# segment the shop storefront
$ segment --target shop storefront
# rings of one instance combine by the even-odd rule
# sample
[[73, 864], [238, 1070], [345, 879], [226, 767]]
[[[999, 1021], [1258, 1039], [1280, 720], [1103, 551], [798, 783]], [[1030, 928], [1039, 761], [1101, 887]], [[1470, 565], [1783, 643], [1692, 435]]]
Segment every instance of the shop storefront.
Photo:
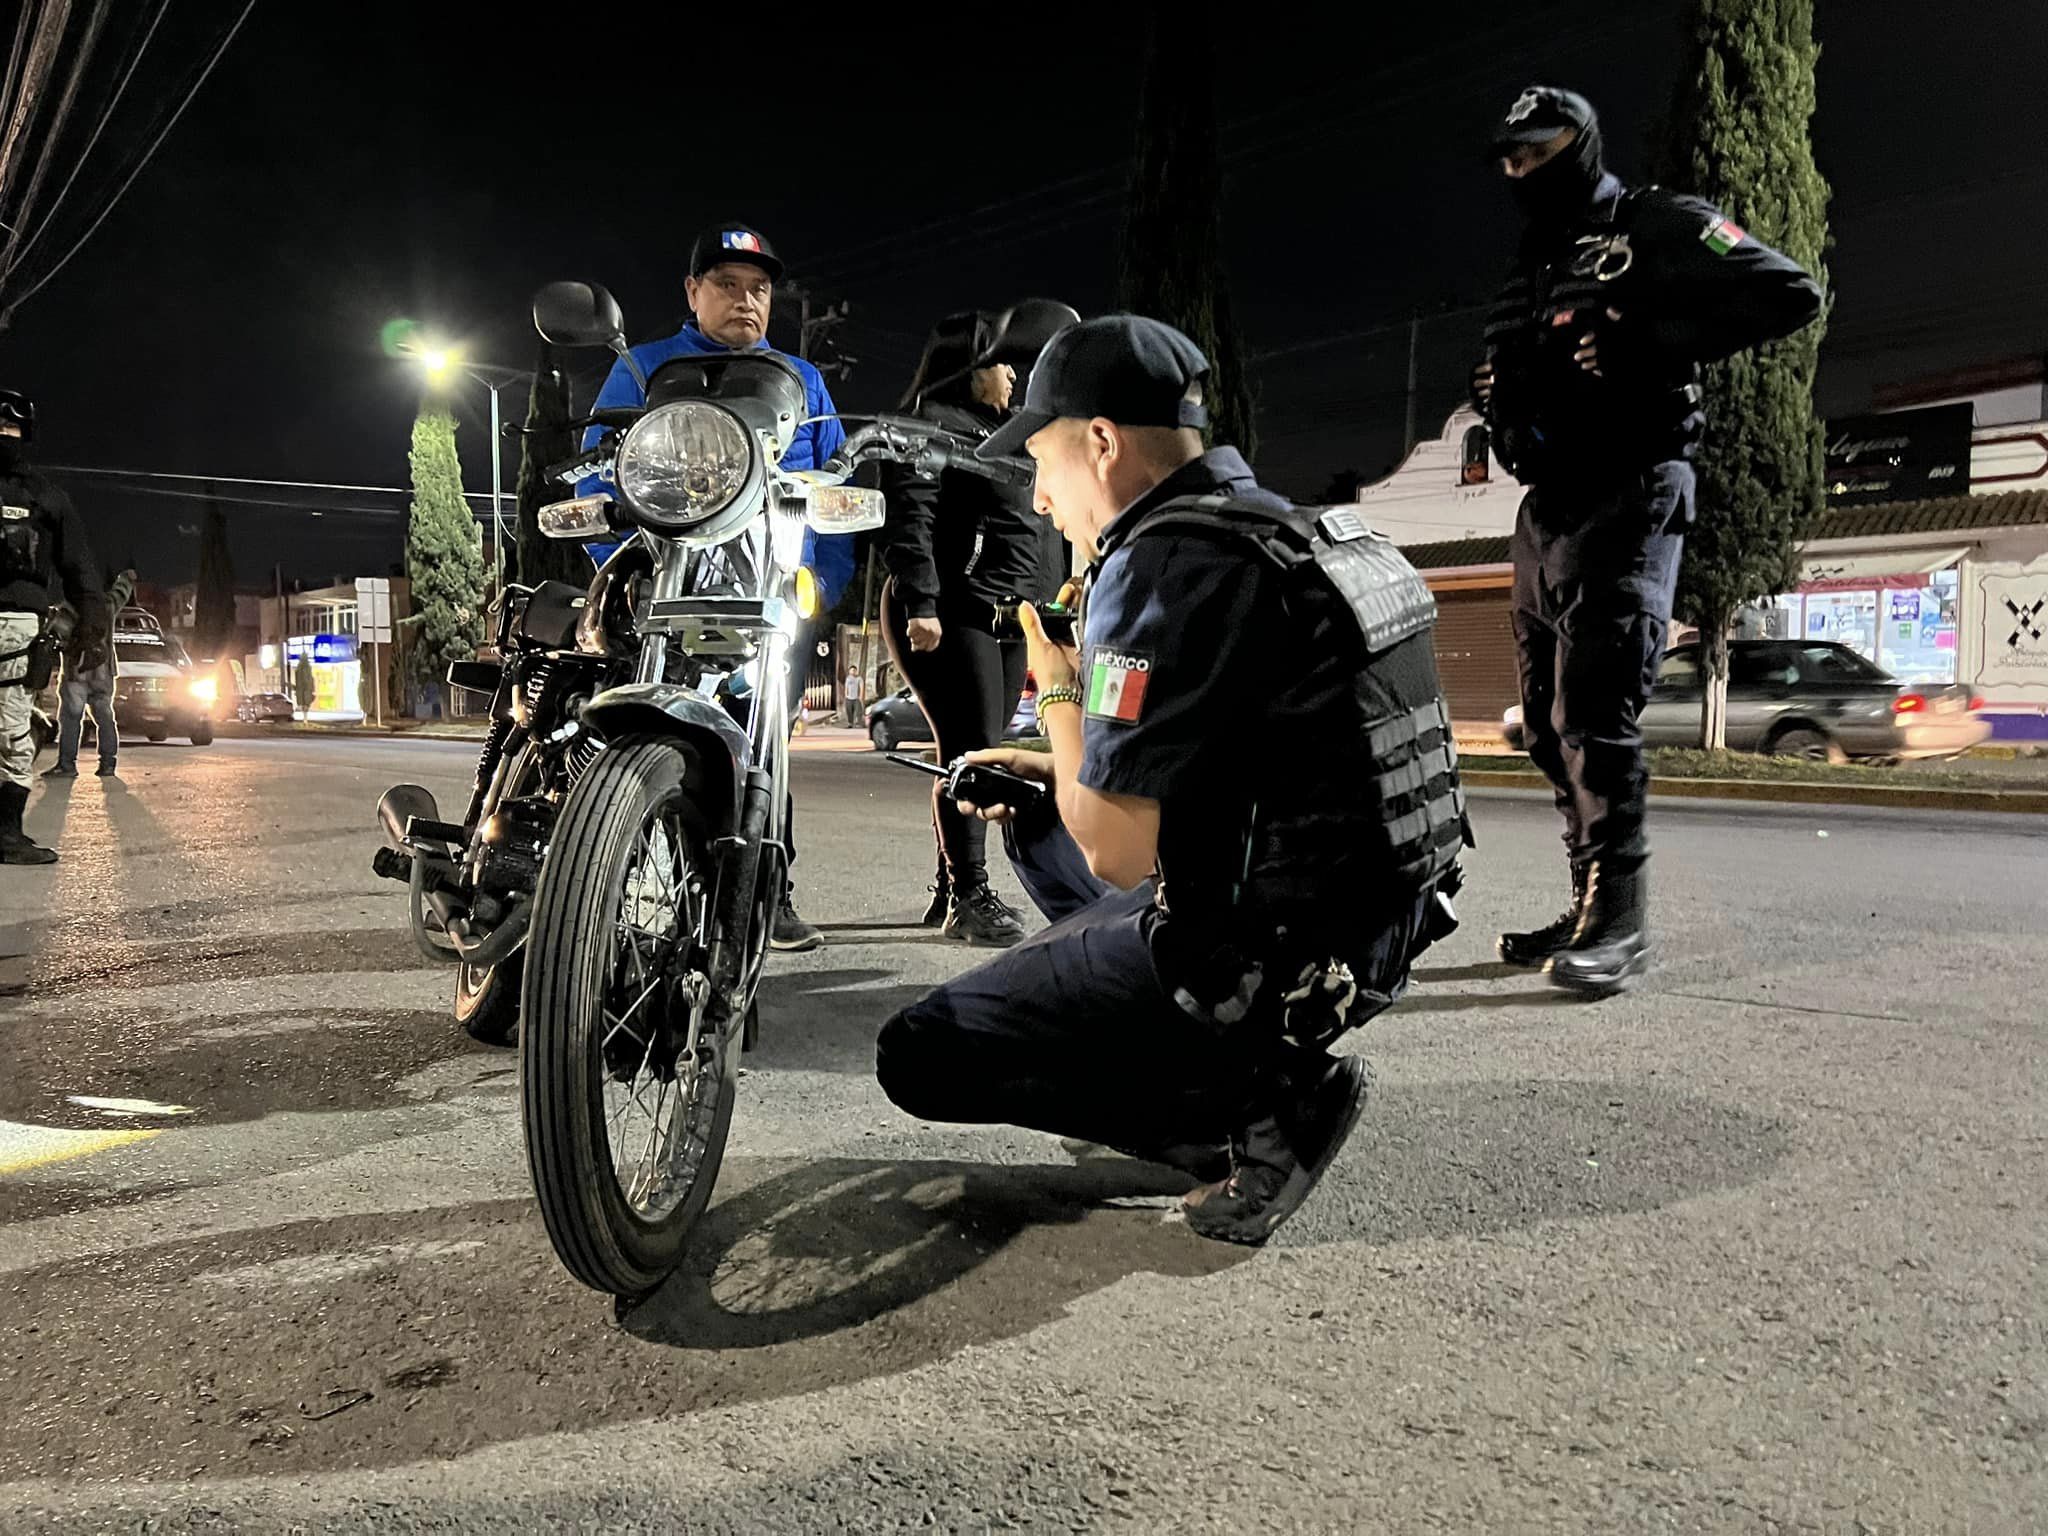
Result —
[[1933, 686], [1959, 681], [1962, 548], [1931, 553], [1913, 551], [1832, 559], [1809, 558], [1799, 590], [1778, 597], [1769, 605], [1766, 637], [1835, 642], [1846, 645], [1902, 681]]
[[310, 660], [314, 695], [305, 719], [333, 723], [361, 721], [366, 715], [361, 703], [362, 669], [358, 656], [356, 637], [352, 634], [319, 634], [290, 637], [286, 642], [283, 655], [286, 685], [283, 691], [296, 700], [301, 657]]

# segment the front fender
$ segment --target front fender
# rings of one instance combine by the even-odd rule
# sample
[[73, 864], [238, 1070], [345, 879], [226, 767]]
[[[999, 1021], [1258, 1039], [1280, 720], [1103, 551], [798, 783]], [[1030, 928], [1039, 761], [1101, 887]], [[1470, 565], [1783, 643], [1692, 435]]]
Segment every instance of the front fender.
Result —
[[592, 697], [579, 715], [584, 727], [606, 742], [630, 736], [668, 737], [687, 741], [697, 749], [705, 772], [720, 794], [715, 807], [731, 817], [727, 825], [737, 824], [751, 752], [749, 737], [722, 707], [700, 693], [675, 683], [633, 683], [607, 689]]

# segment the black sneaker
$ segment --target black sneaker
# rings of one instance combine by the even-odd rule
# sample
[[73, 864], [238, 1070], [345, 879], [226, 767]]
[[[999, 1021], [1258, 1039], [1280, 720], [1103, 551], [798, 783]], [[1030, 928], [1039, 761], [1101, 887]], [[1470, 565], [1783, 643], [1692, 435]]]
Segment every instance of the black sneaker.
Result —
[[966, 887], [955, 887], [953, 898], [943, 929], [947, 937], [961, 939], [974, 946], [1008, 948], [1020, 942], [1025, 935], [1021, 916], [1005, 902], [987, 882]]
[[1059, 1144], [1077, 1164], [1114, 1160], [1130, 1160], [1163, 1166], [1182, 1173], [1199, 1183], [1206, 1184], [1228, 1177], [1231, 1170], [1230, 1150], [1227, 1145], [1172, 1144], [1148, 1150], [1122, 1149], [1078, 1138], [1062, 1137]]
[[804, 952], [814, 950], [824, 944], [824, 936], [820, 930], [800, 918], [786, 897], [776, 913], [770, 937], [770, 949], [782, 952]]
[[43, 779], [71, 779], [79, 776], [76, 766], [59, 763], [44, 771], [42, 775]]
[[1305, 1086], [1284, 1085], [1276, 1108], [1233, 1138], [1230, 1176], [1190, 1192], [1182, 1201], [1186, 1219], [1198, 1236], [1251, 1245], [1261, 1244], [1303, 1203], [1345, 1142], [1363, 1111], [1370, 1084], [1370, 1070], [1361, 1058], [1337, 1059]]
[[111, 761], [102, 761], [96, 771], [96, 777], [111, 778], [118, 776], [115, 763]]
[[931, 887], [931, 900], [921, 920], [924, 927], [942, 928], [950, 912], [952, 892], [947, 868], [941, 864]]

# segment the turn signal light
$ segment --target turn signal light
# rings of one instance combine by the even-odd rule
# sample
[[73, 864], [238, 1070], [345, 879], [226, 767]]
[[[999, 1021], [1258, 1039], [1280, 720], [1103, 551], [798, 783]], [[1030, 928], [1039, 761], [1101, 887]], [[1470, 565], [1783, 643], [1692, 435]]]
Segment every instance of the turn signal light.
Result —
[[794, 603], [801, 618], [807, 621], [817, 616], [821, 606], [821, 591], [815, 574], [809, 566], [799, 566], [795, 571], [792, 582]]
[[1923, 712], [1927, 709], [1927, 701], [1924, 696], [1914, 693], [1905, 693], [1896, 698], [1892, 706], [1895, 713], [1900, 714]]

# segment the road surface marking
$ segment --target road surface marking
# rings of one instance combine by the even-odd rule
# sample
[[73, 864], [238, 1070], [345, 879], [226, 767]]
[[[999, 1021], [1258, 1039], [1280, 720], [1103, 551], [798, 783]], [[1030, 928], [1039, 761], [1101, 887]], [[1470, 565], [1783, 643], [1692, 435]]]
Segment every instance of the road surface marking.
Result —
[[123, 1116], [181, 1116], [196, 1113], [194, 1108], [139, 1099], [84, 1096], [70, 1096], [67, 1101], [75, 1106]]
[[0, 1120], [0, 1176], [21, 1172], [155, 1137], [162, 1133], [157, 1129], [73, 1130], [28, 1125]]

